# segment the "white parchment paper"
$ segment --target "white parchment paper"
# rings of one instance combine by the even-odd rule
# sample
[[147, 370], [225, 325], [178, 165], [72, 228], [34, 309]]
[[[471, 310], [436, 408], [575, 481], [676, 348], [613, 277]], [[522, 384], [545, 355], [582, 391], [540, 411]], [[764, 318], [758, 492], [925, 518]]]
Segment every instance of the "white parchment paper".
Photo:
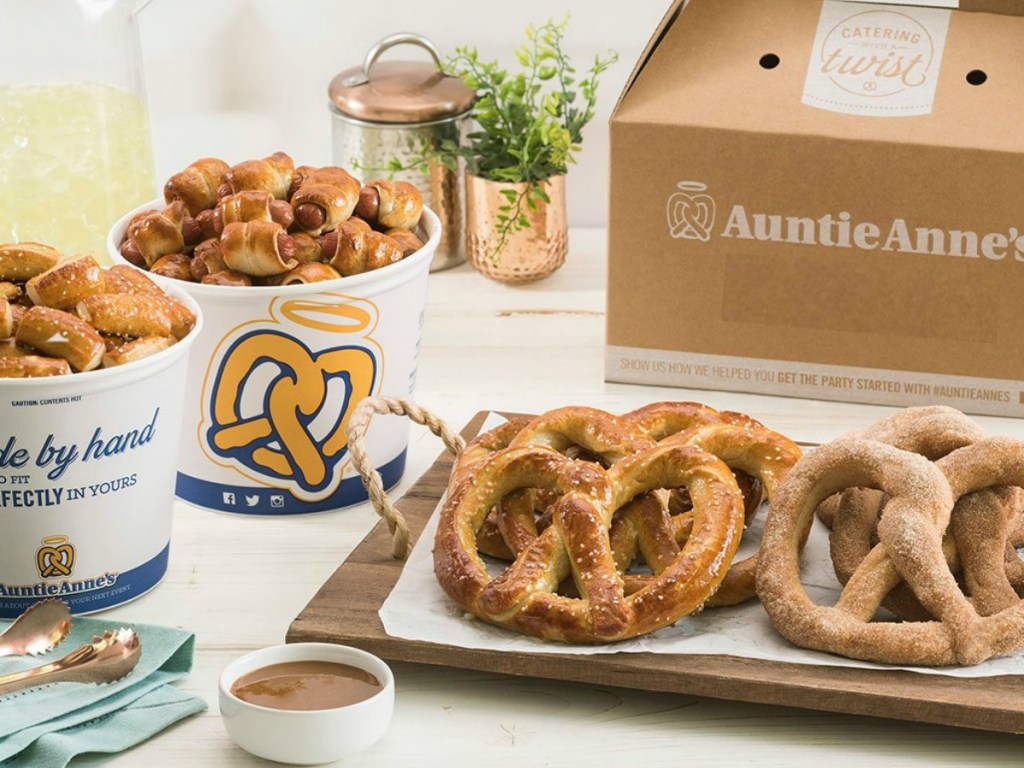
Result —
[[[491, 626], [463, 612], [444, 593], [433, 575], [432, 549], [440, 507], [439, 503], [413, 550], [398, 581], [379, 611], [386, 632], [392, 637], [477, 649], [574, 655], [644, 652], [674, 654], [716, 654], [801, 664], [882, 669], [906, 669], [914, 672], [962, 677], [978, 677], [1024, 674], [1024, 651], [967, 668], [901, 667], [871, 664], [795, 647], [776, 633], [760, 603], [755, 600], [741, 606], [710, 609], [644, 637], [606, 645], [567, 645], [537, 640], [500, 627]], [[829, 558], [827, 528], [816, 519], [804, 554], [803, 581], [810, 597], [818, 603], [833, 604], [841, 591]], [[746, 533], [738, 557], [747, 556], [759, 540], [761, 515]], [[491, 413], [482, 430], [489, 430], [505, 420]]]

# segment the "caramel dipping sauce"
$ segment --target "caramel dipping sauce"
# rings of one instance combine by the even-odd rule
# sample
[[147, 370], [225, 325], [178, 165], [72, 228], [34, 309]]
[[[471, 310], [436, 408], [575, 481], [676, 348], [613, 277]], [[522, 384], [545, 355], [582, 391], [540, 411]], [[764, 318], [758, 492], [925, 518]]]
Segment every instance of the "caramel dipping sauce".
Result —
[[320, 661], [293, 661], [264, 666], [239, 677], [231, 686], [230, 692], [242, 701], [255, 705], [280, 710], [304, 711], [334, 709], [358, 703], [370, 698], [382, 690], [383, 686], [375, 676], [360, 668], [336, 662]]

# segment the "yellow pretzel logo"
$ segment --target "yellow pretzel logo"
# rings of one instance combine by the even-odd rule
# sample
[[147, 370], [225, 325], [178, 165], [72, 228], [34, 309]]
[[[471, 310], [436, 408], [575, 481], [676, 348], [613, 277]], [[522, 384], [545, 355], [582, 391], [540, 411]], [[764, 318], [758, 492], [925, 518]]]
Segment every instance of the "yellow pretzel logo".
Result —
[[313, 501], [328, 497], [341, 480], [340, 463], [348, 452], [344, 430], [354, 404], [372, 393], [380, 375], [378, 359], [365, 344], [343, 345], [315, 351], [293, 335], [277, 328], [286, 324], [299, 325], [319, 333], [302, 335], [303, 341], [324, 334], [362, 334], [376, 326], [376, 314], [363, 306], [296, 299], [271, 308], [272, 317], [281, 316], [275, 327], [254, 327], [230, 339], [208, 391], [209, 425], [204, 438], [205, 448], [252, 478], [275, 487], [287, 487], [298, 497]]
[[68, 536], [51, 536], [42, 539], [41, 545], [36, 554], [36, 565], [41, 578], [68, 577], [72, 575], [76, 554], [74, 546], [70, 544]]

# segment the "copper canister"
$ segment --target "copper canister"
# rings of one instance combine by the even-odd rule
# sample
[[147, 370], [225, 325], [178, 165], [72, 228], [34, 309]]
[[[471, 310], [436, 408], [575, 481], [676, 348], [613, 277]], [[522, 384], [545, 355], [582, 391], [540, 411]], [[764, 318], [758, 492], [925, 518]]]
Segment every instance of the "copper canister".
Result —
[[[371, 48], [362, 65], [339, 73], [329, 85], [333, 131], [333, 162], [352, 170], [365, 181], [375, 177], [385, 177], [404, 180], [414, 184], [423, 192], [427, 204], [442, 220], [442, 237], [430, 269], [437, 272], [465, 261], [464, 230], [464, 184], [461, 169], [453, 171], [438, 161], [423, 162], [425, 148], [437, 147], [443, 139], [461, 141], [475, 94], [461, 79], [441, 72], [441, 56], [433, 43], [419, 35], [403, 33], [384, 38]], [[434, 61], [377, 61], [384, 52], [397, 45], [414, 45], [429, 51]], [[404, 168], [393, 172], [389, 167], [395, 159]]]

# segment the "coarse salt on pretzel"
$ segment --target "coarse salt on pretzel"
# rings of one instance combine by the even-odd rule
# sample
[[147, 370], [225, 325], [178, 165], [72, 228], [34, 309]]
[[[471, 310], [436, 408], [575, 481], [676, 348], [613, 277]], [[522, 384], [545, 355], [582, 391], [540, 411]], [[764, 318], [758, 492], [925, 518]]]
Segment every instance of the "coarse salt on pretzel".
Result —
[[35, 306], [28, 310], [21, 321], [15, 338], [18, 343], [39, 351], [46, 356], [65, 359], [73, 370], [80, 372], [94, 369], [100, 365], [105, 346], [102, 338], [94, 328], [76, 316], [63, 311], [43, 306]]
[[[590, 461], [573, 461], [548, 447], [527, 444], [503, 449], [473, 466], [451, 489], [443, 509], [435, 542], [435, 572], [443, 588], [458, 604], [481, 619], [539, 637], [570, 642], [610, 642], [653, 631], [699, 609], [723, 580], [739, 541], [743, 523], [742, 499], [729, 469], [715, 457], [691, 446], [651, 447], [643, 452], [627, 452], [606, 471]], [[655, 489], [686, 485], [693, 499], [695, 525], [678, 558], [644, 589], [626, 597], [610, 546], [607, 530], [616, 509]], [[529, 543], [502, 575], [492, 580], [477, 552], [476, 536], [488, 512], [505, 497], [523, 488], [554, 490], [559, 496], [550, 525]], [[541, 424], [531, 437], [560, 444], [579, 428], [573, 414], [562, 414]], [[578, 435], [595, 447], [621, 453], [612, 433]], [[560, 582], [571, 573], [579, 598], [556, 594]]]
[[104, 272], [96, 260], [91, 256], [86, 255], [67, 259], [46, 271], [35, 276], [26, 282], [26, 292], [33, 304], [63, 310], [73, 309], [80, 301], [90, 296], [102, 293], [105, 289]]
[[148, 336], [144, 337], [123, 341], [108, 346], [102, 357], [102, 367], [107, 368], [119, 366], [145, 358], [167, 349], [175, 343], [175, 338], [163, 336]]
[[[718, 457], [734, 472], [738, 470], [758, 480], [764, 489], [770, 503], [779, 484], [802, 455], [800, 448], [789, 439], [750, 420], [735, 420], [731, 423], [708, 423], [666, 438], [659, 445], [692, 445]], [[721, 586], [708, 602], [709, 606], [734, 605], [753, 598], [756, 592], [755, 579], [758, 557], [756, 553], [732, 564]], [[688, 536], [692, 528], [692, 521], [684, 519], [692, 513], [669, 518], [650, 513], [644, 518], [636, 518], [628, 522], [636, 533], [638, 545], [642, 537], [652, 538], [653, 533], [645, 531], [646, 521], [658, 526], [668, 523]], [[666, 530], [662, 535], [670, 550], [680, 536]], [[642, 584], [652, 577], [633, 577], [631, 588]], [[809, 523], [802, 533], [802, 542], [806, 542], [810, 527]], [[661, 568], [651, 564], [656, 574]]]
[[43, 244], [31, 242], [0, 244], [0, 281], [15, 283], [22, 283], [54, 267], [61, 259], [61, 254], [57, 249]]
[[66, 360], [55, 358], [25, 354], [10, 356], [0, 355], [0, 378], [35, 378], [68, 375], [72, 373], [71, 368]]
[[167, 304], [157, 297], [140, 294], [99, 294], [88, 298], [78, 303], [76, 310], [78, 315], [102, 334], [107, 334], [128, 338], [139, 338], [147, 336], [170, 336], [172, 327], [171, 318], [166, 309]]

